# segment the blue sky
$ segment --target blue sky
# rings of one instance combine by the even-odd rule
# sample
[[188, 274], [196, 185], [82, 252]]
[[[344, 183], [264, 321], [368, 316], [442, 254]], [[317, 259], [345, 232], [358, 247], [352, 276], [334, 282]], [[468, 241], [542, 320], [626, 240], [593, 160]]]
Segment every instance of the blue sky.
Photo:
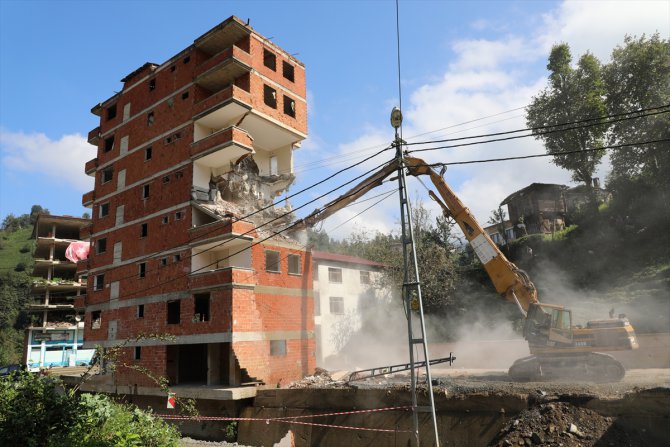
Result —
[[[99, 123], [89, 109], [121, 89], [120, 79], [147, 61], [161, 63], [193, 42], [195, 38], [231, 15], [250, 20], [253, 28], [306, 63], [310, 137], [295, 154], [297, 181], [293, 192], [389, 143], [394, 136], [387, 119], [391, 108], [398, 104], [395, 1], [24, 1], [0, 0], [0, 216], [29, 212], [31, 204], [41, 204], [56, 214], [82, 215], [81, 194], [93, 188], [92, 178], [83, 173], [84, 162], [95, 157], [95, 148], [85, 142], [85, 135]], [[522, 108], [546, 83], [546, 58], [553, 42], [568, 41], [575, 57], [589, 49], [604, 61], [626, 33], [636, 35], [658, 31], [666, 38], [670, 33], [670, 1], [607, 2], [509, 1], [400, 1], [401, 65], [405, 139], [428, 132], [421, 139], [469, 135], [525, 127]], [[449, 169], [446, 178], [481, 221], [485, 219], [506, 195], [532, 182], [569, 183], [569, 175], [545, 159]], [[505, 144], [495, 144], [447, 152], [425, 153], [429, 161], [449, 161], [543, 152], [541, 144], [531, 139]], [[390, 199], [336, 230], [337, 236], [360, 228], [387, 230], [395, 225], [396, 200]], [[351, 172], [293, 201], [294, 207], [355, 175]], [[363, 205], [344, 210], [323, 226], [327, 231], [362, 210]], [[429, 201], [421, 185], [412, 183], [412, 193], [418, 200]], [[605, 161], [600, 175], [608, 170]], [[298, 214], [315, 208], [312, 204]]]

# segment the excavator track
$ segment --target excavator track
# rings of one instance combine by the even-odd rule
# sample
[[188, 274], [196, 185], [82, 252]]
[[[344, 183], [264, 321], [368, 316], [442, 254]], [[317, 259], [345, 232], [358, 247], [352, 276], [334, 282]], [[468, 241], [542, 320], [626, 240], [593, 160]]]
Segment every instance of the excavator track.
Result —
[[544, 356], [530, 356], [519, 359], [509, 368], [509, 376], [516, 381], [561, 381], [565, 380], [574, 381], [589, 381], [599, 383], [608, 383], [621, 381], [625, 375], [625, 369], [622, 364], [611, 355], [602, 353], [587, 353], [578, 355]]

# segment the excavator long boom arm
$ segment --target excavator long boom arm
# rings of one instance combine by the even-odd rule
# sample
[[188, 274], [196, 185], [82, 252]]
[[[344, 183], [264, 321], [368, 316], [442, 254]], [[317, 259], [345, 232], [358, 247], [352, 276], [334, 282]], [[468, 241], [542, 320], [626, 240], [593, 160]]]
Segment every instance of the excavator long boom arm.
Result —
[[[446, 214], [453, 218], [457, 223], [483, 265], [498, 292], [508, 300], [517, 304], [521, 312], [525, 315], [531, 303], [538, 303], [536, 289], [526, 274], [507, 259], [479, 224], [469, 210], [463, 204], [453, 191], [433, 168], [421, 159], [405, 156], [403, 160], [403, 167], [407, 169], [410, 175], [417, 176], [428, 175], [438, 192], [439, 198], [433, 196], [441, 206]], [[397, 160], [393, 160], [384, 166], [378, 171], [355, 186], [345, 193], [294, 224], [290, 230], [294, 231], [309, 228], [345, 207], [379, 185], [399, 168]]]

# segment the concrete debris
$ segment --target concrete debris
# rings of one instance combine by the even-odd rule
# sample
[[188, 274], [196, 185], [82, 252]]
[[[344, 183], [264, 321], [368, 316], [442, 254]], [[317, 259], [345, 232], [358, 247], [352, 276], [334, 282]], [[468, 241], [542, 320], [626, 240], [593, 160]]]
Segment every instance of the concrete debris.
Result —
[[298, 381], [289, 384], [288, 388], [300, 389], [303, 388], [344, 388], [348, 387], [347, 383], [342, 380], [334, 380], [329, 373], [329, 372], [321, 368], [316, 368], [314, 375], [308, 376]]

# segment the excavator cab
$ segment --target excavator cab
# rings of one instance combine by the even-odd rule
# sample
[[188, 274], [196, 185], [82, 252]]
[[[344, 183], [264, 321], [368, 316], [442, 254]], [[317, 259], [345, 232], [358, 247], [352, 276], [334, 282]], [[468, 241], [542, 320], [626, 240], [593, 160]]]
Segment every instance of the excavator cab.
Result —
[[571, 311], [560, 306], [537, 303], [530, 303], [526, 321], [524, 328], [524, 337], [533, 345], [553, 346], [568, 345], [572, 345], [572, 326]]

